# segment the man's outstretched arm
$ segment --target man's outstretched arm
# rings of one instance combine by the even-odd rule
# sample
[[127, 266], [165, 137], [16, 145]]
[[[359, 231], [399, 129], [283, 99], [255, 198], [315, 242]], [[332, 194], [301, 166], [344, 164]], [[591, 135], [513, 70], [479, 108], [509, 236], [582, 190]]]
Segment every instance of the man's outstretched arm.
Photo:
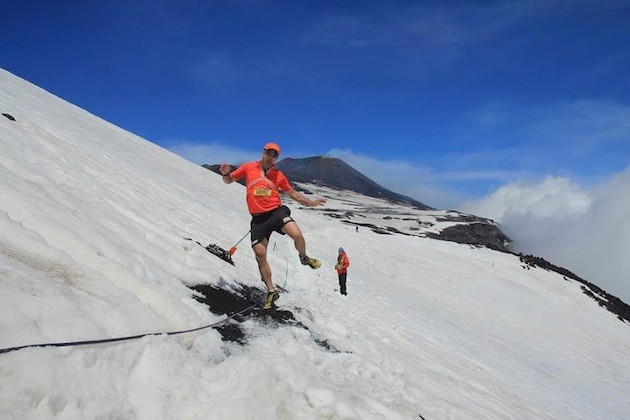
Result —
[[313, 200], [309, 199], [294, 189], [292, 189], [286, 192], [289, 197], [301, 204], [311, 207], [314, 207], [325, 204], [325, 198], [318, 197]]

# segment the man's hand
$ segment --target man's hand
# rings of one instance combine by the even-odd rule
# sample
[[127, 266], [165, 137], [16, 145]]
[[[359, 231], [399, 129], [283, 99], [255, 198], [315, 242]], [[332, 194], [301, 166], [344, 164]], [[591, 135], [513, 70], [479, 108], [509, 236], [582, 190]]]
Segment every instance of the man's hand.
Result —
[[318, 197], [317, 199], [311, 200], [313, 204], [312, 203], [312, 207], [314, 207], [325, 204], [326, 200], [324, 198]]
[[219, 169], [221, 173], [223, 182], [226, 184], [230, 184], [234, 181], [232, 177], [233, 176], [227, 176], [229, 175], [232, 168], [232, 165], [226, 163], [222, 163]]
[[307, 198], [303, 195], [295, 190], [296, 189], [292, 189], [286, 192], [292, 199], [302, 204], [307, 206], [314, 207], [325, 204], [325, 199], [320, 197], [314, 198], [316, 199], [311, 200]]

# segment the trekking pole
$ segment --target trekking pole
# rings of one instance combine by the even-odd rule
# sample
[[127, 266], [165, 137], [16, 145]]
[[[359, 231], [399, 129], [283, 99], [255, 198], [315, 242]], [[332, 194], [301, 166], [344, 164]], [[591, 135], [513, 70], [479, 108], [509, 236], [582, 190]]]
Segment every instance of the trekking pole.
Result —
[[229, 253], [231, 255], [232, 255], [236, 252], [238, 244], [244, 240], [251, 231], [251, 230], [247, 232], [235, 245], [230, 248]]

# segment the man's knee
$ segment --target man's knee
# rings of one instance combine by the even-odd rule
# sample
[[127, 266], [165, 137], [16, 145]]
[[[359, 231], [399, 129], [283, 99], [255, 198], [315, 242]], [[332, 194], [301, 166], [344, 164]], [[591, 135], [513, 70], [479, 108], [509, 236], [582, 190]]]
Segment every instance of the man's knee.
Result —
[[253, 247], [253, 251], [257, 260], [265, 260], [267, 251], [265, 247], [260, 244], [258, 244]]

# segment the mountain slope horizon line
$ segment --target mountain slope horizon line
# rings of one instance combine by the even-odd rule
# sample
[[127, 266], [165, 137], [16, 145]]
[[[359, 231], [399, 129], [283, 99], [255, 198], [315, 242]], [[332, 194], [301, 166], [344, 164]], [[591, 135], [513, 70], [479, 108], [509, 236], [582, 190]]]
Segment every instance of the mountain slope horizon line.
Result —
[[[356, 192], [369, 197], [385, 199], [396, 204], [406, 204], [421, 210], [433, 210], [435, 209], [415, 199], [385, 188], [348, 164], [341, 159], [324, 155], [301, 158], [285, 157], [276, 164], [278, 169], [285, 173], [291, 182], [308, 183], [340, 190], [347, 190]], [[201, 166], [220, 174], [218, 164], [205, 164]]]

